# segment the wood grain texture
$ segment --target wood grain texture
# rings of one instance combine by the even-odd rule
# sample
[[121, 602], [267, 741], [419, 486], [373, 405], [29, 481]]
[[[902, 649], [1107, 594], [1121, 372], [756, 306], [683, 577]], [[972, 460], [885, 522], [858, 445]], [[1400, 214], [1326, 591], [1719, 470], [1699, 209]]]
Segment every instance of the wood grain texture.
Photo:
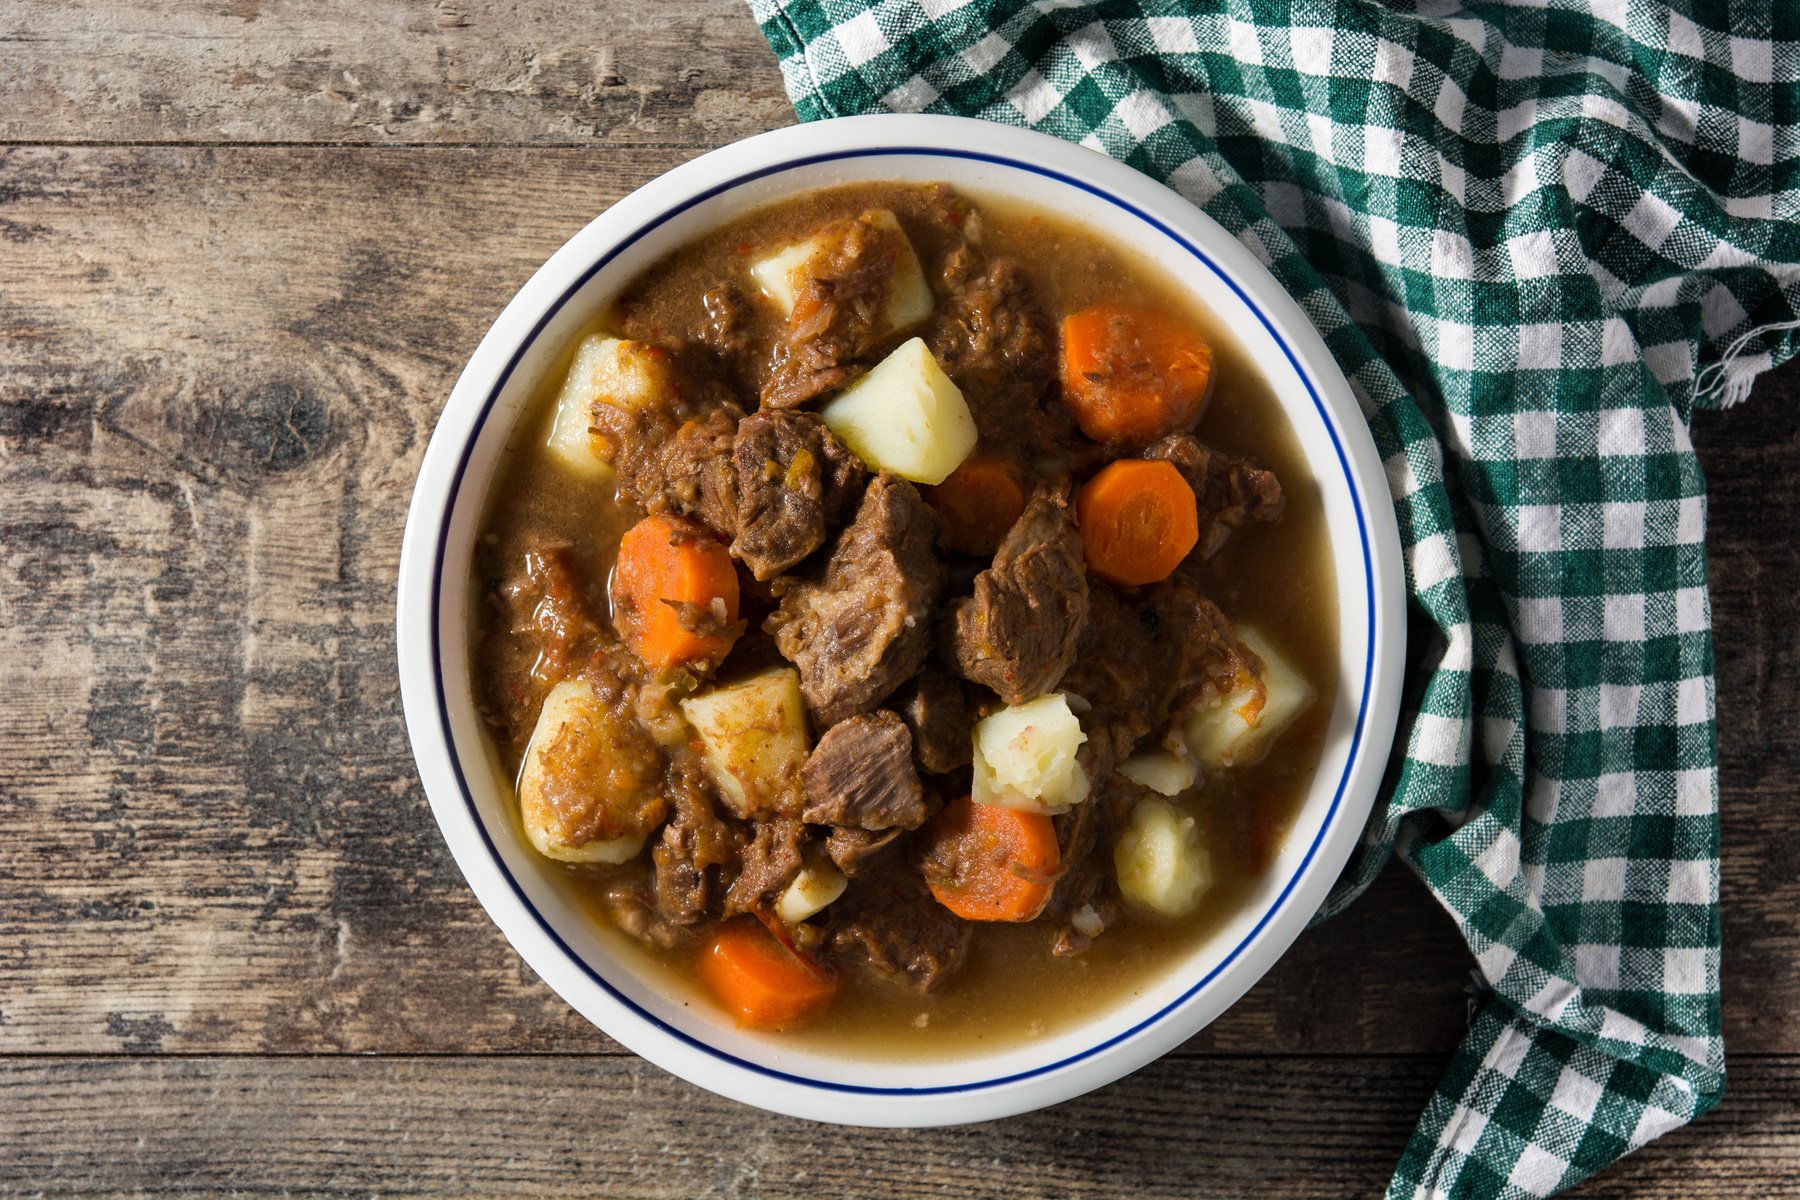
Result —
[[[831, 1129], [749, 1110], [674, 1079], [635, 1058], [562, 1057], [247, 1059], [92, 1058], [0, 1061], [0, 1145], [0, 1194], [265, 1195], [301, 1196], [354, 1194], [527, 1195], [569, 1190], [621, 1198], [884, 1196], [899, 1199], [999, 1194], [1056, 1197], [1298, 1199], [1380, 1195], [1441, 1066], [1431, 1058], [1215, 1059], [1159, 1063], [1117, 1084], [1047, 1112], [943, 1130]], [[1733, 1101], [1699, 1123], [1669, 1135], [1568, 1194], [1578, 1200], [1698, 1200], [1795, 1194], [1770, 1168], [1800, 1145], [1800, 1061], [1757, 1059], [1732, 1068]]]
[[741, 0], [670, 0], [606, 5], [568, 0], [319, 0], [303, 4], [245, 0], [25, 0], [0, 7], [0, 140], [20, 142], [233, 142], [631, 144], [717, 145], [792, 120], [778, 68]]

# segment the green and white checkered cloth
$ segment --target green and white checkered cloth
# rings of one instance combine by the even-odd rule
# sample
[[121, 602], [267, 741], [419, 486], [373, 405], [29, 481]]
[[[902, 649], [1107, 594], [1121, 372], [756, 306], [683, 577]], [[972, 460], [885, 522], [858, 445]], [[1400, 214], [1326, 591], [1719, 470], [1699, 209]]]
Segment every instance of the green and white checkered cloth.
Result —
[[1406, 549], [1411, 623], [1407, 699], [1386, 798], [1325, 912], [1341, 910], [1398, 851], [1458, 921], [1480, 966], [1475, 1017], [1396, 1169], [1391, 1197], [1546, 1197], [1719, 1103], [1725, 1078], [1719, 1000], [1718, 803], [1703, 482], [1685, 424], [1693, 408], [1743, 397], [1756, 374], [1790, 355], [1800, 304], [1800, 5], [1614, 0], [1461, 3], [1357, 0], [750, 0], [803, 120], [883, 110], [961, 113], [1034, 128], [1100, 149], [1172, 185], [1256, 251], [1317, 324], [1351, 382], [1383, 455]]

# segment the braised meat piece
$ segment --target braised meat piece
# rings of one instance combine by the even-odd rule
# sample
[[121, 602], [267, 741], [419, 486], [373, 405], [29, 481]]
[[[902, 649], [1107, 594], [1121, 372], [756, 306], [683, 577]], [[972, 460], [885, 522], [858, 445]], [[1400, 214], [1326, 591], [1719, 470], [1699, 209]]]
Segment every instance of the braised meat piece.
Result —
[[737, 426], [733, 451], [737, 495], [736, 536], [730, 547], [733, 555], [744, 562], [758, 581], [767, 581], [809, 556], [825, 542], [828, 523], [846, 508], [865, 477], [862, 464], [814, 414], [796, 411], [764, 411], [745, 417]]
[[516, 756], [521, 754], [533, 729], [544, 697], [556, 683], [575, 672], [605, 633], [592, 612], [585, 581], [567, 546], [537, 543], [513, 561], [517, 564], [489, 597], [497, 616], [487, 653], [491, 655], [496, 669], [484, 688], [483, 714]]
[[667, 510], [699, 520], [725, 539], [736, 531], [738, 507], [737, 479], [732, 452], [741, 410], [721, 405], [680, 421], [668, 413], [647, 408], [624, 410], [602, 404], [594, 407], [594, 427], [601, 430], [612, 445], [618, 490], [646, 512]]
[[941, 303], [926, 335], [930, 349], [968, 402], [983, 445], [1015, 446], [1041, 413], [1043, 399], [1054, 375], [1056, 330], [1035, 299], [1022, 269], [1011, 258], [985, 262], [967, 243], [948, 257], [941, 277], [949, 296]]
[[633, 938], [648, 945], [665, 950], [682, 949], [694, 944], [697, 936], [691, 928], [672, 923], [663, 916], [656, 906], [652, 882], [647, 871], [640, 866], [610, 877], [599, 891], [599, 902], [614, 924]]
[[724, 909], [726, 915], [748, 912], [772, 903], [799, 872], [803, 863], [804, 828], [800, 822], [788, 817], [754, 824], [739, 854], [737, 872], [725, 892]]
[[909, 482], [884, 471], [869, 484], [853, 522], [835, 538], [820, 579], [796, 582], [764, 624], [782, 653], [800, 672], [802, 693], [818, 727], [824, 728], [874, 707], [922, 666], [929, 649], [931, 611], [941, 588], [943, 571], [932, 550], [936, 519]]
[[962, 683], [947, 672], [928, 666], [897, 693], [895, 707], [911, 732], [914, 755], [923, 771], [942, 774], [970, 764], [972, 757], [972, 720]]
[[843, 720], [824, 732], [801, 771], [807, 800], [803, 818], [809, 823], [856, 827], [873, 831], [895, 828], [912, 829], [922, 824], [927, 816], [922, 788], [913, 759], [913, 739], [905, 723], [891, 711], [878, 710]]
[[952, 609], [949, 633], [952, 656], [963, 676], [992, 689], [1009, 704], [1020, 704], [1055, 688], [1072, 662], [1088, 611], [1088, 585], [1082, 547], [1064, 489], [1044, 485], [1035, 492], [996, 553], [993, 564], [976, 578], [973, 594]]
[[1249, 521], [1270, 522], [1278, 519], [1285, 507], [1285, 498], [1278, 479], [1272, 472], [1204, 445], [1189, 434], [1170, 434], [1142, 452], [1145, 458], [1166, 460], [1176, 466], [1195, 493], [1199, 519], [1199, 539], [1192, 554], [1202, 559], [1212, 557], [1225, 545], [1234, 530]]
[[691, 925], [705, 917], [718, 869], [733, 862], [739, 847], [731, 829], [715, 812], [713, 802], [697, 767], [691, 765], [671, 773], [670, 801], [674, 811], [652, 853], [656, 907], [664, 919], [678, 925]]
[[592, 428], [605, 437], [621, 493], [647, 512], [667, 510], [699, 519], [727, 540], [735, 532], [737, 504], [731, 449], [742, 410], [727, 384], [719, 377], [717, 361], [704, 348], [686, 343], [655, 344], [633, 341], [627, 353], [655, 360], [645, 373], [666, 382], [653, 400], [630, 409], [599, 402], [590, 409]]
[[[1168, 712], [1180, 712], [1196, 705], [1211, 705], [1230, 693], [1246, 670], [1260, 670], [1261, 664], [1237, 638], [1229, 619], [1197, 587], [1176, 577], [1149, 590], [1145, 597], [1167, 654], [1162, 661], [1175, 666], [1166, 685], [1169, 691]], [[1153, 732], [1167, 721], [1152, 721]]]
[[918, 875], [901, 864], [891, 863], [861, 879], [833, 907], [832, 946], [835, 951], [863, 961], [879, 973], [904, 981], [921, 992], [931, 991], [961, 966], [967, 951], [971, 927], [937, 902]]
[[757, 314], [736, 287], [729, 283], [720, 283], [703, 294], [702, 305], [705, 315], [693, 332], [696, 341], [711, 351], [721, 370], [740, 394], [756, 394], [760, 389], [760, 372], [763, 366], [753, 331]]
[[1188, 581], [1177, 577], [1139, 592], [1128, 604], [1109, 585], [1096, 581], [1091, 585], [1089, 621], [1080, 639], [1076, 661], [1061, 681], [1063, 690], [1080, 696], [1092, 706], [1081, 722], [1089, 739], [1080, 752], [1090, 780], [1104, 777], [1145, 738], [1166, 728], [1173, 713], [1227, 693], [1236, 681], [1246, 652], [1237, 641], [1227, 618]]
[[541, 546], [525, 553], [521, 570], [501, 585], [501, 594], [509, 609], [511, 634], [536, 651], [530, 678], [547, 686], [567, 676], [586, 654], [602, 629], [589, 610], [584, 595], [584, 583], [567, 546]]
[[775, 344], [761, 395], [762, 407], [770, 409], [792, 408], [846, 386], [866, 370], [866, 361], [888, 338], [886, 311], [903, 234], [869, 212], [827, 226], [814, 235], [824, 247], [811, 260], [796, 294], [788, 325]]
[[880, 831], [870, 831], [855, 827], [836, 827], [831, 830], [826, 840], [826, 850], [829, 857], [847, 877], [854, 879], [884, 863], [898, 847], [906, 831], [896, 828]]
[[1041, 916], [1060, 927], [1051, 952], [1060, 956], [1081, 952], [1117, 915], [1119, 900], [1110, 849], [1127, 818], [1136, 787], [1116, 774], [1105, 777], [1084, 802], [1054, 819], [1063, 871]]
[[737, 288], [729, 283], [722, 283], [708, 290], [702, 297], [705, 318], [696, 331], [696, 337], [720, 358], [725, 359], [747, 352], [752, 342], [748, 328], [751, 320], [747, 305]]

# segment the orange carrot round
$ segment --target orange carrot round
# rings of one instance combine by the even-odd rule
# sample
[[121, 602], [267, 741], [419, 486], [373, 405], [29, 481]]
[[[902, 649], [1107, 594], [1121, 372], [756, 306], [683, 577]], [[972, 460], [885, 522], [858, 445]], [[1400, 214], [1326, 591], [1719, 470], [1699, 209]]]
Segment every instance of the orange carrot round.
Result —
[[1213, 347], [1183, 322], [1156, 310], [1104, 302], [1071, 314], [1061, 323], [1063, 398], [1084, 433], [1097, 442], [1144, 445], [1167, 434], [1191, 429], [1201, 417], [1208, 399], [1213, 375]]
[[1198, 542], [1197, 500], [1191, 488], [1172, 464], [1161, 460], [1122, 459], [1107, 465], [1083, 486], [1077, 498], [1077, 522], [1089, 571], [1107, 581], [1124, 586], [1146, 585], [1167, 578]]
[[654, 671], [695, 665], [714, 666], [728, 653], [737, 635], [739, 588], [735, 567], [725, 546], [695, 522], [661, 512], [645, 518], [628, 530], [621, 540], [612, 580], [614, 623], [626, 645]]
[[697, 972], [716, 999], [746, 1026], [777, 1030], [794, 1024], [825, 1006], [836, 995], [838, 977], [787, 948], [753, 918], [740, 918], [724, 924], [702, 948]]
[[991, 556], [1024, 509], [1027, 497], [1019, 469], [1008, 459], [978, 455], [969, 457], [939, 484], [928, 489], [925, 497], [940, 519], [940, 541], [951, 550], [978, 556]]
[[924, 831], [924, 871], [931, 893], [954, 914], [966, 920], [1022, 922], [1036, 918], [1048, 902], [1061, 861], [1055, 829], [1048, 815], [975, 803], [967, 796], [945, 807]]

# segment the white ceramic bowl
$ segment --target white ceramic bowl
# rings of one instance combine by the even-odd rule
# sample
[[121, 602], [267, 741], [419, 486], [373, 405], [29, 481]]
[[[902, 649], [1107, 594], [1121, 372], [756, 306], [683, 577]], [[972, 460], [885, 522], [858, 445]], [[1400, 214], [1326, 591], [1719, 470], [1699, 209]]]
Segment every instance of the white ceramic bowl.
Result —
[[[398, 590], [398, 660], [409, 735], [432, 809], [455, 859], [486, 910], [530, 966], [579, 1012], [633, 1051], [686, 1080], [748, 1104], [820, 1121], [879, 1126], [941, 1125], [1005, 1116], [1057, 1103], [1117, 1079], [1177, 1046], [1235, 1002], [1290, 945], [1320, 904], [1360, 834], [1387, 760], [1398, 708], [1404, 631], [1401, 551], [1381, 462], [1344, 378], [1305, 315], [1243, 246], [1171, 190], [1104, 156], [1043, 135], [973, 120], [930, 116], [872, 116], [786, 128], [728, 146], [675, 169], [626, 197], [574, 236], [519, 291], [480, 344], [453, 390], [425, 455], [407, 523]], [[1315, 784], [1262, 888], [1236, 917], [1137, 997], [1065, 1034], [1021, 1046], [937, 1061], [867, 1062], [735, 1026], [715, 1009], [634, 970], [616, 940], [581, 909], [562, 874], [523, 843], [472, 701], [467, 634], [471, 553], [485, 494], [537, 380], [568, 338], [632, 277], [668, 251], [752, 208], [807, 188], [862, 180], [946, 181], [982, 194], [1014, 196], [1069, 216], [1163, 264], [1242, 338], [1266, 371], [1321, 488], [1339, 585], [1341, 682]]]

